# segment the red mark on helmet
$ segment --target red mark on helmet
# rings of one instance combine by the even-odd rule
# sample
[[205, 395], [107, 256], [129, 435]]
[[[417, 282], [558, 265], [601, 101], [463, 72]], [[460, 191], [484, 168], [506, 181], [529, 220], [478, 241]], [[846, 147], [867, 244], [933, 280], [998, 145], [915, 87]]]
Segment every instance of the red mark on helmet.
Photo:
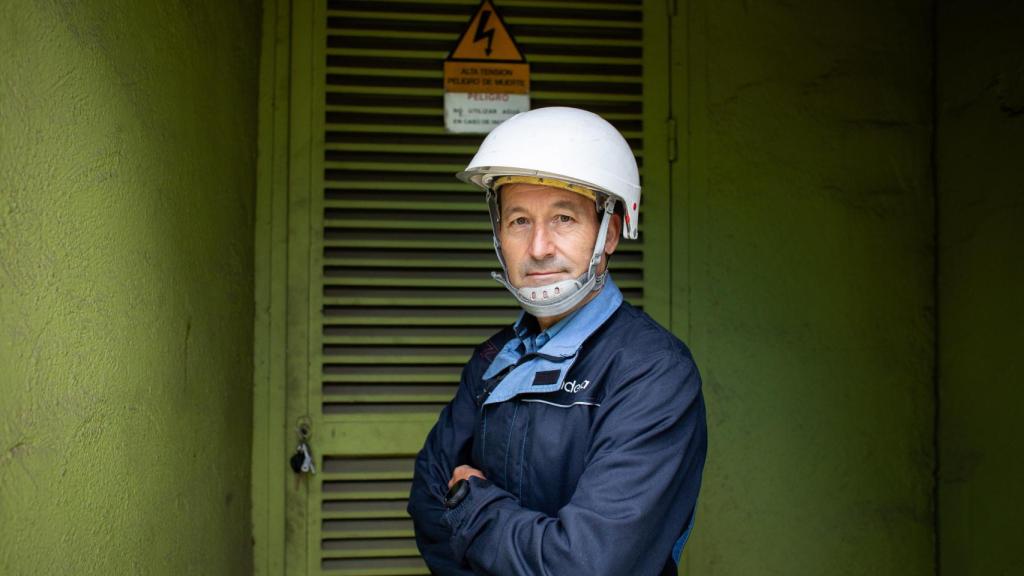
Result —
[[634, 202], [632, 206], [632, 210], [637, 210], [637, 203]]

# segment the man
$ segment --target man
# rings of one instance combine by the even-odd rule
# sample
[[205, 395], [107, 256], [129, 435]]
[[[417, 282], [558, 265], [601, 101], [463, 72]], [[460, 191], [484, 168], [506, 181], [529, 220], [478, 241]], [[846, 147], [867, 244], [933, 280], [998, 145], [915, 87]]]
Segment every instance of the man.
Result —
[[636, 575], [673, 574], [692, 522], [706, 451], [705, 413], [697, 368], [684, 344], [624, 300], [605, 268], [620, 236], [636, 239], [640, 193], [638, 169], [628, 144], [615, 128], [595, 114], [571, 108], [543, 108], [516, 115], [492, 130], [460, 178], [486, 189], [496, 251], [505, 274], [493, 274], [524, 307], [520, 319], [479, 346], [465, 367], [454, 399], [442, 412], [417, 459], [408, 510], [414, 520], [418, 547], [432, 571], [441, 574], [589, 574]]

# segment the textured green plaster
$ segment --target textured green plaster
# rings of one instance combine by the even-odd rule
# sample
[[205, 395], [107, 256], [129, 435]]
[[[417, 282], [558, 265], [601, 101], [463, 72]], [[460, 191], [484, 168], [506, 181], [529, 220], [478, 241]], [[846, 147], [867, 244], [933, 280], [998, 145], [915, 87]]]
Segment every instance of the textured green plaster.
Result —
[[249, 502], [252, 347], [252, 249], [259, 3], [254, 1], [168, 3], [148, 1], [31, 2], [0, 2], [0, 574], [245, 574], [251, 572]]
[[688, 144], [704, 148], [706, 180], [689, 189], [689, 222], [673, 224], [689, 244], [690, 340], [703, 375], [708, 406], [710, 448], [695, 532], [684, 562], [684, 573], [699, 575], [933, 575], [934, 248], [931, 167], [931, 3], [841, 1], [788, 3], [703, 0], [692, 3], [686, 15], [690, 42], [704, 43], [690, 53], [706, 57], [689, 63], [693, 91], [704, 82], [703, 129]]
[[1024, 185], [1021, 166], [1024, 148], [1024, 3], [1006, 0], [982, 4], [963, 1], [939, 1], [938, 26], [938, 180], [940, 251], [939, 389], [940, 461], [939, 509], [940, 560], [943, 574], [968, 576], [1024, 574], [1024, 558], [1019, 551], [1024, 535], [1024, 505], [1021, 498], [1024, 476], [1021, 445], [1024, 440], [1024, 362], [1021, 347], [1024, 342]]

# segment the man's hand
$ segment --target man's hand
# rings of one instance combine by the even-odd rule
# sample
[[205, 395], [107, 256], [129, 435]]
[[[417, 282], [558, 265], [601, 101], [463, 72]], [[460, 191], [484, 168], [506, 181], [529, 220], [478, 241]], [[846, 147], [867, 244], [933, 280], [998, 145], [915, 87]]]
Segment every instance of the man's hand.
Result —
[[451, 488], [457, 481], [471, 477], [477, 477], [482, 479], [486, 479], [482, 472], [468, 465], [460, 465], [454, 469], [451, 479], [448, 482], [448, 488]]

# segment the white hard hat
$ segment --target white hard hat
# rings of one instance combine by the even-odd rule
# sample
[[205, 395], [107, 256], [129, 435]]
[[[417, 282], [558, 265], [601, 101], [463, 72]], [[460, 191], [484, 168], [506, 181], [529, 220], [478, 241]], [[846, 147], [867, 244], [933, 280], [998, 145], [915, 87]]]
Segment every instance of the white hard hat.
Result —
[[614, 126], [596, 114], [584, 110], [565, 107], [548, 107], [517, 114], [497, 126], [485, 139], [469, 165], [457, 177], [485, 189], [490, 189], [494, 180], [501, 176], [537, 176], [579, 185], [610, 196], [621, 202], [623, 209], [623, 238], [636, 239], [641, 191], [637, 164], [629, 144]]
[[[597, 273], [602, 256], [609, 222], [617, 202], [623, 206], [623, 237], [636, 239], [640, 196], [639, 173], [636, 161], [626, 140], [608, 121], [588, 111], [564, 107], [549, 107], [520, 113], [503, 122], [490, 132], [465, 170], [457, 174], [457, 178], [486, 189], [496, 253], [506, 275], [495, 272], [491, 275], [510, 291], [526, 311], [538, 317], [556, 316], [575, 308], [590, 292], [601, 289], [606, 275]], [[534, 182], [574, 191], [595, 199], [597, 206], [603, 213], [588, 270], [580, 277], [538, 287], [514, 287], [509, 281], [498, 235], [499, 219], [496, 187], [503, 182]]]

